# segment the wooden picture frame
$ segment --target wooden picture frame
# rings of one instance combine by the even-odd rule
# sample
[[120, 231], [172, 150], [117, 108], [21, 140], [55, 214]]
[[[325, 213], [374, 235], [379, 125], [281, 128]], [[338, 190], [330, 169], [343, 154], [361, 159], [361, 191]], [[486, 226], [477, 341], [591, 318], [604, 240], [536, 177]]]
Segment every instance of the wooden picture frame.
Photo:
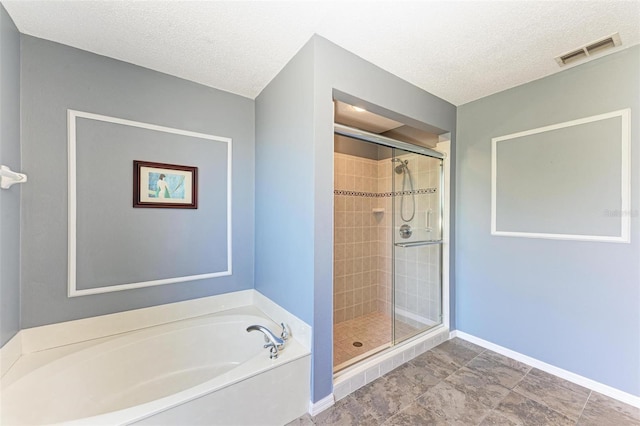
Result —
[[197, 209], [198, 167], [133, 160], [133, 208], [166, 208]]

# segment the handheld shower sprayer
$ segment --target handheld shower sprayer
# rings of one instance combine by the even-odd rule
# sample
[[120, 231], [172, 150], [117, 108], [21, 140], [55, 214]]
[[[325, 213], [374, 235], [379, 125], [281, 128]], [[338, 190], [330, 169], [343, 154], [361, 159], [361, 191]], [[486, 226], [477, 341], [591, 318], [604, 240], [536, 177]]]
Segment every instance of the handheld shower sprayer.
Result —
[[[402, 160], [398, 158], [392, 158], [392, 163], [398, 162], [399, 163], [394, 169], [396, 174], [403, 174], [402, 183], [402, 189], [400, 211], [401, 219], [405, 222], [409, 222], [414, 219], [415, 213], [415, 195], [414, 191], [412, 177], [408, 165], [409, 160]], [[407, 179], [408, 179], [412, 204], [411, 215], [407, 218], [405, 218], [404, 209], [404, 204], [405, 196], [408, 195], [406, 189], [406, 185]]]

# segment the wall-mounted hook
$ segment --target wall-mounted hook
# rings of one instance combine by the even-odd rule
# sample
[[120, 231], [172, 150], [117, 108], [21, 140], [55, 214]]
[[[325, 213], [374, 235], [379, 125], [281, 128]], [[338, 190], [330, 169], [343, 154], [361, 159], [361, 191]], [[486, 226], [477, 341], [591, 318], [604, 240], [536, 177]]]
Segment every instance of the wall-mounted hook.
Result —
[[13, 172], [8, 166], [0, 165], [0, 188], [4, 189], [8, 189], [14, 184], [19, 183], [23, 183], [27, 181], [27, 177], [25, 174]]

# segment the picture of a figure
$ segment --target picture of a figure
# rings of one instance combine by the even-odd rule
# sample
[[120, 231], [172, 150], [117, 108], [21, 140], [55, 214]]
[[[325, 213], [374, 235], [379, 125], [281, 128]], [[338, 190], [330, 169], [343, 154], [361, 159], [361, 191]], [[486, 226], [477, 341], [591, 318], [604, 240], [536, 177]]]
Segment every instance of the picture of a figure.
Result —
[[151, 198], [164, 199], [185, 199], [184, 185], [185, 175], [180, 175], [167, 173], [149, 172], [149, 195]]
[[165, 174], [160, 174], [158, 181], [156, 183], [157, 188], [156, 191], [156, 197], [159, 198], [171, 198], [171, 197], [168, 186], [164, 179], [166, 178]]
[[133, 207], [177, 208], [188, 209], [197, 209], [197, 191], [198, 167], [161, 163], [157, 163], [134, 160], [134, 176]]

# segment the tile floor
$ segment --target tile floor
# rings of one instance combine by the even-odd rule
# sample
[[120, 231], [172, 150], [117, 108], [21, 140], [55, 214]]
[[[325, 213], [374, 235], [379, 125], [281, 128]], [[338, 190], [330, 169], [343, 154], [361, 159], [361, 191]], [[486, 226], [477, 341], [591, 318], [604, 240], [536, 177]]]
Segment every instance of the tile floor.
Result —
[[502, 425], [576, 425], [613, 426], [640, 425], [640, 410], [537, 369], [456, 338], [446, 342], [392, 371], [337, 402], [335, 406], [313, 417], [306, 415], [288, 424], [305, 426], [320, 425]]
[[[374, 312], [349, 320], [334, 324], [334, 360], [335, 372], [349, 365], [349, 361], [368, 352], [381, 347], [388, 347], [391, 340], [391, 318], [383, 313], [378, 312]], [[419, 330], [401, 321], [396, 321], [396, 335], [403, 336], [410, 336], [415, 334]], [[358, 347], [352, 344], [359, 341], [363, 345]]]

